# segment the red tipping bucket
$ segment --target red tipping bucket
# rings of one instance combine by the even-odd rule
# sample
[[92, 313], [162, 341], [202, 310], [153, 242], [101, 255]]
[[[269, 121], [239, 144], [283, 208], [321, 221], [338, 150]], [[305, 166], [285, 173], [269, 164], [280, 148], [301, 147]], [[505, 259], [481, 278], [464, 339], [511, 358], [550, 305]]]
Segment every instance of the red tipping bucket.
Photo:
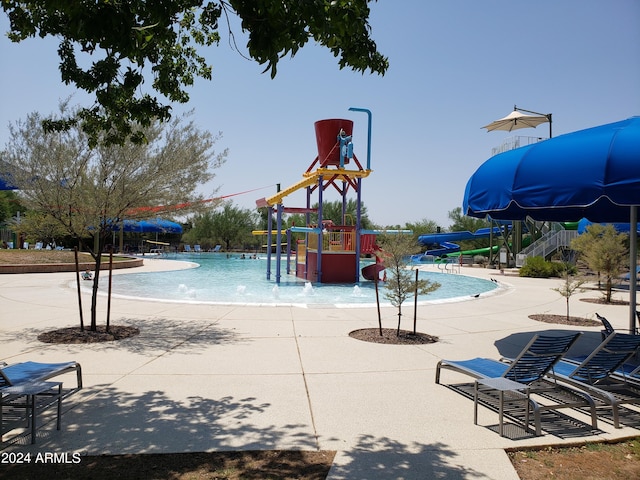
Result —
[[[347, 136], [352, 135], [353, 127], [353, 121], [344, 119], [328, 119], [314, 122], [320, 166], [323, 167], [330, 165], [340, 165], [340, 146], [337, 137], [342, 129]], [[345, 158], [344, 163], [348, 163], [348, 158]]]

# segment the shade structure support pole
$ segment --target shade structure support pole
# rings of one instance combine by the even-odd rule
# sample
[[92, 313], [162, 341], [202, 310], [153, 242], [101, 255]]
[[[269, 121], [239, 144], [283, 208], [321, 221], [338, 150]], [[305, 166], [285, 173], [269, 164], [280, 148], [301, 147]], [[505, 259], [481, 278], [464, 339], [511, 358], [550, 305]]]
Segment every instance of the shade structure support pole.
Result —
[[629, 316], [629, 327], [630, 333], [635, 333], [636, 315], [636, 301], [637, 279], [637, 206], [630, 206], [630, 270], [629, 303], [630, 307]]

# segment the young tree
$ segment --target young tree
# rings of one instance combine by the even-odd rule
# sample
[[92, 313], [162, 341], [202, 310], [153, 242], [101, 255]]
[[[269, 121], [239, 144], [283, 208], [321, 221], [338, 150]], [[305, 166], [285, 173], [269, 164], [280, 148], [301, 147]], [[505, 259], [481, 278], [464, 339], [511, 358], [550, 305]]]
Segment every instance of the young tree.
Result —
[[627, 246], [627, 235], [616, 231], [613, 225], [592, 224], [588, 226], [584, 233], [572, 240], [571, 248], [579, 253], [581, 261], [585, 262], [592, 271], [604, 276], [605, 282], [604, 298], [607, 303], [611, 302], [613, 282], [625, 269], [629, 252]]
[[[3, 0], [2, 7], [10, 21], [9, 38], [16, 43], [30, 37], [54, 36], [60, 39], [59, 51], [61, 80], [95, 95], [95, 104], [57, 121], [47, 123], [47, 128], [62, 130], [81, 123], [93, 146], [99, 141], [122, 143], [128, 136], [139, 142], [144, 139], [144, 130], [134, 129], [136, 124], [150, 126], [154, 120], [167, 121], [170, 117], [170, 106], [159, 100], [157, 94], [171, 102], [186, 103], [190, 98], [185, 88], [193, 84], [196, 77], [211, 79], [213, 70], [197, 47], [217, 45], [220, 39], [220, 18], [228, 29], [229, 43], [237, 49], [234, 33], [230, 29], [232, 15], [240, 18], [242, 32], [248, 33], [247, 56], [256, 61], [275, 77], [279, 60], [288, 55], [292, 56], [310, 40], [329, 49], [339, 60], [340, 68], [349, 67], [356, 71], [384, 74], [388, 67], [388, 60], [378, 52], [370, 33], [368, 0], [339, 1], [311, 0], [297, 2], [241, 0], [160, 0], [152, 2], [142, 0], [85, 2], [50, 0]], [[153, 82], [144, 82], [145, 71], [152, 71]], [[152, 88], [151, 94], [141, 88], [143, 84]]]
[[[11, 182], [19, 188], [21, 199], [30, 209], [54, 219], [91, 254], [95, 262], [95, 270], [91, 308], [91, 330], [96, 330], [96, 304], [103, 249], [114, 228], [124, 219], [147, 218], [163, 212], [187, 211], [201, 205], [202, 196], [195, 194], [196, 187], [214, 177], [213, 170], [225, 161], [226, 151], [216, 155], [212, 148], [218, 138], [197, 128], [183, 117], [166, 124], [155, 123], [144, 130], [148, 143], [105, 146], [89, 148], [85, 133], [77, 126], [63, 132], [46, 132], [42, 127], [40, 114], [32, 113], [25, 120], [9, 127], [11, 137], [3, 156], [10, 169]], [[61, 105], [61, 114], [66, 115], [66, 105]], [[90, 238], [91, 242], [83, 244], [85, 238]]]
[[251, 231], [255, 229], [256, 223], [256, 215], [252, 210], [244, 209], [234, 206], [232, 202], [225, 202], [221, 208], [212, 213], [212, 227], [215, 237], [220, 243], [224, 243], [227, 250], [238, 244], [242, 244], [245, 239], [251, 237]]
[[420, 249], [412, 235], [386, 235], [380, 236], [379, 241], [382, 251], [378, 253], [385, 267], [390, 273], [385, 284], [385, 290], [384, 297], [390, 301], [392, 305], [398, 308], [398, 315], [397, 336], [400, 336], [400, 329], [402, 313], [402, 305], [405, 300], [414, 294], [417, 290], [418, 294], [427, 294], [436, 290], [441, 286], [439, 283], [419, 278], [416, 283], [414, 270], [408, 268], [407, 259], [410, 255], [417, 253]]
[[585, 290], [580, 287], [587, 281], [582, 278], [577, 278], [571, 275], [568, 268], [563, 271], [563, 282], [560, 287], [551, 289], [557, 292], [562, 296], [566, 298], [566, 318], [568, 323], [570, 317], [569, 310], [569, 301], [571, 296], [578, 292], [582, 292]]

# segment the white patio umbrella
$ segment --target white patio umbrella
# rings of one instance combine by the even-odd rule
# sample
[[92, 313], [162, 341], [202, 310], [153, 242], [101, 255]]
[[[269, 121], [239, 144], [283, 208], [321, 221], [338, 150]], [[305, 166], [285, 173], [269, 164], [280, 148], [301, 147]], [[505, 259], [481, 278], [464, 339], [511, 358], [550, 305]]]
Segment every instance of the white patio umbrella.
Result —
[[[494, 121], [480, 128], [486, 128], [488, 132], [498, 130], [510, 131], [525, 128], [534, 128], [543, 123], [549, 123], [550, 138], [551, 136], [551, 114], [543, 114], [526, 110], [520, 109], [514, 106], [514, 110], [509, 115]], [[533, 113], [535, 115], [528, 115], [521, 112]]]

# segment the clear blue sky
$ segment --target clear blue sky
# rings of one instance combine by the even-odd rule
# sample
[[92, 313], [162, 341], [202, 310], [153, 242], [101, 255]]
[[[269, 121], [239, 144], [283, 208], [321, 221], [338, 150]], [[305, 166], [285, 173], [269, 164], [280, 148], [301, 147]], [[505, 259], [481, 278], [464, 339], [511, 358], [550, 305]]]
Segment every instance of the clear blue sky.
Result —
[[[449, 227], [448, 212], [461, 205], [465, 184], [478, 166], [491, 156], [491, 149], [514, 135], [548, 137], [548, 125], [511, 132], [488, 132], [480, 127], [511, 112], [515, 104], [524, 109], [553, 114], [553, 136], [640, 115], [640, 0], [536, 0], [455, 0], [435, 2], [382, 0], [371, 4], [373, 36], [381, 52], [389, 57], [390, 67], [385, 77], [339, 70], [336, 59], [326, 50], [310, 43], [292, 59], [282, 59], [274, 81], [256, 63], [247, 61], [230, 49], [225, 36], [219, 46], [204, 52], [214, 68], [212, 81], [199, 80], [190, 91], [191, 103], [174, 107], [175, 113], [195, 109], [195, 122], [202, 128], [224, 134], [218, 149], [229, 148], [229, 157], [212, 184], [201, 191], [207, 194], [217, 185], [221, 196], [263, 187], [260, 191], [233, 197], [235, 203], [244, 208], [255, 208], [255, 199], [275, 193], [276, 182], [284, 187], [297, 182], [316, 156], [314, 121], [327, 118], [347, 118], [355, 121], [354, 140], [356, 154], [363, 163], [366, 157], [366, 114], [347, 111], [352, 105], [373, 111], [372, 174], [363, 181], [362, 198], [374, 223], [392, 225], [428, 219]], [[35, 111], [47, 114], [56, 110], [59, 100], [75, 93], [60, 83], [55, 40], [34, 39], [14, 45], [4, 37], [0, 42], [0, 106], [0, 147], [8, 141], [7, 125]], [[287, 197], [285, 206], [304, 206], [303, 194]], [[76, 92], [71, 103], [86, 104], [87, 97]], [[0, 30], [8, 30], [8, 19], [0, 13]], [[237, 30], [238, 44], [245, 45]]]

